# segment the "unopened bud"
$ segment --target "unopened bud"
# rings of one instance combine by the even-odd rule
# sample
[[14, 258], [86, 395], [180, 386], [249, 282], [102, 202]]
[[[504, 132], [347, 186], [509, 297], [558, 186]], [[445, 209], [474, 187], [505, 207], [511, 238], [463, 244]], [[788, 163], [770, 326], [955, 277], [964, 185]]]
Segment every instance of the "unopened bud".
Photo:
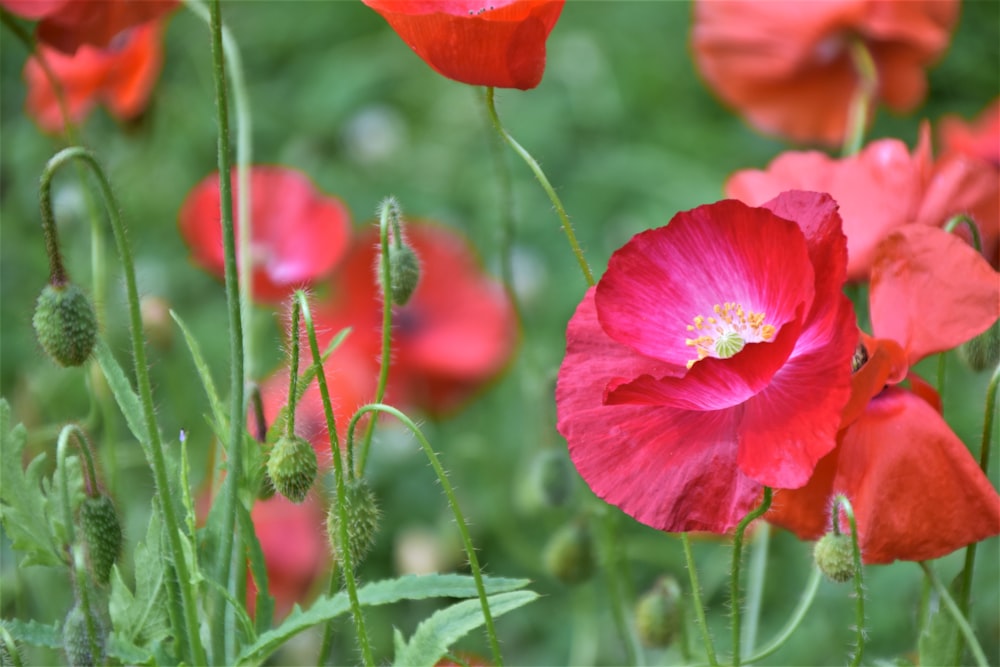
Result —
[[38, 298], [33, 319], [33, 324], [38, 340], [45, 351], [61, 366], [80, 366], [90, 357], [96, 342], [97, 330], [97, 321], [95, 309], [83, 290], [71, 282], [63, 284], [47, 284]]
[[97, 582], [105, 585], [109, 582], [112, 567], [121, 554], [123, 539], [122, 527], [114, 504], [109, 496], [102, 494], [95, 497], [85, 497], [80, 509], [81, 526], [85, 537], [92, 575]]
[[571, 465], [564, 451], [552, 448], [548, 448], [538, 454], [532, 464], [529, 481], [532, 491], [543, 505], [549, 507], [560, 507], [567, 501], [573, 488], [572, 481]]
[[958, 347], [959, 357], [974, 371], [979, 372], [989, 369], [995, 368], [1000, 361], [1000, 321], [996, 321], [989, 329]]
[[547, 571], [554, 577], [567, 584], [575, 584], [584, 581], [591, 575], [594, 565], [593, 548], [589, 533], [585, 526], [578, 522], [572, 522], [560, 528], [550, 539], [545, 549], [544, 560]]
[[388, 255], [389, 259], [390, 291], [392, 301], [395, 305], [402, 306], [408, 303], [418, 284], [420, 276], [420, 270], [419, 261], [413, 249], [404, 241], [400, 246], [390, 242]]
[[827, 533], [817, 542], [814, 548], [814, 560], [820, 571], [833, 581], [840, 583], [848, 581], [854, 577], [855, 573], [852, 540], [850, 536], [846, 534]]
[[645, 645], [652, 647], [665, 647], [670, 645], [678, 634], [682, 620], [680, 587], [673, 577], [666, 576], [659, 579], [651, 590], [640, 598], [636, 607], [636, 623], [638, 635]]
[[271, 479], [276, 490], [293, 503], [300, 503], [304, 501], [317, 475], [318, 465], [316, 454], [310, 443], [301, 437], [294, 436], [280, 438], [271, 451], [267, 466], [267, 472]]
[[[364, 478], [359, 478], [345, 483], [345, 507], [348, 547], [348, 553], [353, 567], [357, 568], [374, 544], [381, 514], [374, 493]], [[336, 501], [329, 508], [327, 516], [327, 526], [328, 538], [334, 559], [339, 562], [343, 562], [340, 528], [340, 516]]]
[[63, 629], [63, 647], [66, 653], [68, 664], [72, 667], [88, 667], [105, 664], [107, 627], [100, 615], [96, 614], [91, 615], [90, 621], [94, 632], [93, 643], [88, 628], [88, 621], [87, 612], [78, 601], [69, 612], [64, 622]]

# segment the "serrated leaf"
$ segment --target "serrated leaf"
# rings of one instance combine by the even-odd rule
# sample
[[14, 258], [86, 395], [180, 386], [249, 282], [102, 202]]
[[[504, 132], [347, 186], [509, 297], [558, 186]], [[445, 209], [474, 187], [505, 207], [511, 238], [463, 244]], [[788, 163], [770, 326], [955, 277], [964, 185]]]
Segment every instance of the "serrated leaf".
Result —
[[[918, 640], [919, 664], [924, 665], [944, 665], [951, 664], [954, 660], [955, 654], [958, 649], [959, 635], [959, 630], [953, 616], [942, 602], [935, 592], [933, 599], [936, 603], [936, 608], [929, 612], [927, 620]], [[961, 572], [951, 583], [949, 587], [953, 597], [957, 597], [961, 586]]]
[[145, 665], [154, 663], [154, 656], [153, 652], [139, 647], [124, 639], [116, 632], [112, 632], [109, 636], [105, 647], [108, 656], [116, 658], [121, 662], [128, 665], [135, 665], [140, 664]]
[[166, 611], [166, 595], [159, 514], [154, 507], [144, 541], [136, 547], [134, 554], [136, 585], [134, 595], [122, 580], [116, 566], [113, 572], [109, 602], [109, 610], [113, 626], [123, 642], [143, 647], [154, 644], [169, 636], [170, 629]]
[[94, 353], [130, 430], [135, 438], [142, 444], [144, 449], [149, 447], [146, 422], [139, 398], [127, 377], [104, 340], [98, 337]]
[[42, 474], [46, 456], [44, 452], [35, 457], [25, 469], [21, 467], [23, 452], [27, 437], [25, 428], [20, 424], [12, 427], [10, 407], [5, 400], [0, 399], [0, 521], [14, 549], [25, 553], [19, 566], [40, 565], [57, 566], [62, 564], [45, 510], [47, 503], [42, 488]]
[[[210, 372], [201, 351], [199, 343], [176, 312], [170, 309], [170, 315], [181, 330], [209, 402], [214, 423], [213, 427], [217, 434], [225, 433], [228, 428], [228, 422], [227, 413], [220, 399]], [[222, 442], [227, 440], [220, 436]]]
[[26, 622], [16, 619], [4, 619], [3, 623], [9, 633], [16, 641], [38, 647], [62, 649], [62, 638], [61, 623], [58, 621], [50, 625], [44, 625], [32, 619]]
[[[407, 667], [433, 667], [454, 642], [485, 623], [482, 607], [478, 598], [457, 603], [436, 612], [419, 624], [416, 630], [404, 649], [395, 655], [395, 664]], [[538, 594], [532, 591], [517, 591], [487, 596], [492, 617], [496, 618], [539, 598]]]
[[[400, 578], [375, 582], [364, 586], [358, 590], [359, 603], [363, 606], [374, 606], [387, 604], [406, 599], [421, 599], [437, 597], [467, 598], [478, 595], [473, 577], [454, 574], [433, 574], [429, 575], [408, 575]], [[261, 635], [255, 643], [245, 648], [237, 660], [239, 664], [261, 662], [293, 636], [319, 623], [327, 621], [349, 611], [350, 607], [347, 594], [342, 592], [332, 597], [321, 596], [306, 612], [296, 605], [281, 626]], [[523, 588], [530, 580], [483, 577], [483, 583], [487, 593], [500, 593]]]

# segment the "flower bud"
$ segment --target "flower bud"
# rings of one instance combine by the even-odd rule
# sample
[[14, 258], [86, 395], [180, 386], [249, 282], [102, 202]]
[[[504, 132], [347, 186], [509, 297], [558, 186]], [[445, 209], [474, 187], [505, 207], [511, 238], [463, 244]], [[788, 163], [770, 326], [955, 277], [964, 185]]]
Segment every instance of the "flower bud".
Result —
[[273, 497], [276, 491], [273, 481], [265, 466], [265, 468], [260, 476], [260, 480], [257, 492], [257, 500], [267, 500]]
[[33, 325], [38, 339], [43, 348], [61, 366], [78, 366], [83, 364], [91, 354], [96, 343], [97, 329], [96, 313], [90, 300], [79, 287], [71, 283], [63, 284], [47, 284], [38, 298], [33, 319]]
[[318, 465], [316, 454], [309, 442], [298, 436], [280, 438], [271, 451], [267, 466], [267, 471], [276, 490], [293, 503], [301, 503], [305, 498], [317, 475]]
[[545, 549], [544, 556], [545, 567], [549, 574], [567, 584], [576, 584], [584, 581], [591, 575], [594, 565], [593, 549], [589, 533], [585, 526], [578, 522], [572, 522], [561, 527], [550, 539]]
[[833, 581], [840, 583], [848, 581], [854, 577], [855, 571], [852, 541], [850, 536], [846, 534], [827, 533], [817, 542], [814, 548], [814, 559], [817, 566], [827, 577]]
[[95, 581], [105, 585], [109, 582], [112, 567], [121, 554], [123, 539], [122, 529], [117, 512], [109, 496], [102, 494], [95, 497], [85, 497], [80, 509], [80, 520], [86, 543], [91, 571]]
[[391, 299], [395, 305], [402, 306], [409, 301], [419, 282], [420, 272], [419, 260], [411, 247], [404, 241], [400, 246], [390, 242], [388, 251], [389, 261], [390, 289]]
[[989, 369], [995, 368], [1000, 361], [1000, 321], [996, 321], [989, 329], [958, 347], [959, 357], [973, 370], [979, 372]]
[[548, 448], [539, 453], [532, 463], [529, 482], [533, 493], [539, 500], [542, 505], [553, 508], [562, 506], [568, 499], [572, 490], [572, 475], [569, 461], [564, 452], [553, 448]]
[[[345, 511], [347, 522], [348, 553], [353, 567], [357, 568], [374, 544], [379, 525], [380, 513], [374, 493], [364, 478], [359, 478], [345, 483]], [[334, 559], [339, 562], [343, 562], [340, 529], [340, 517], [336, 501], [328, 508], [327, 523], [328, 538]]]
[[669, 646], [677, 635], [682, 621], [681, 596], [680, 587], [674, 577], [666, 576], [659, 579], [651, 590], [642, 596], [637, 603], [635, 616], [638, 635], [646, 646], [660, 648]]
[[[64, 622], [63, 629], [63, 647], [66, 653], [68, 664], [72, 667], [88, 667], [105, 664], [105, 646], [108, 629], [106, 624], [99, 614], [92, 614], [91, 619], [95, 634], [95, 642], [92, 643], [87, 628], [87, 613], [78, 601], [69, 612]], [[94, 654], [95, 643], [98, 655]]]

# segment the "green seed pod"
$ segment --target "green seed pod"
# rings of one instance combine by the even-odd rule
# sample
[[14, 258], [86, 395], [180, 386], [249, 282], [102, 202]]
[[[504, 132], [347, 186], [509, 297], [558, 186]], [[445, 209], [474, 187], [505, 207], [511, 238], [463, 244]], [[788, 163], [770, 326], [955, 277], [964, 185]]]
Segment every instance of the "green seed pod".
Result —
[[97, 321], [95, 309], [83, 290], [71, 283], [57, 285], [47, 284], [38, 298], [33, 319], [33, 324], [38, 340], [45, 351], [61, 366], [80, 366], [90, 357], [96, 342], [97, 330]]
[[397, 247], [394, 243], [390, 243], [389, 252], [389, 270], [391, 287], [390, 291], [392, 302], [396, 305], [403, 306], [409, 301], [419, 282], [420, 272], [419, 260], [411, 247], [404, 242], [401, 246]]
[[1000, 321], [997, 321], [986, 331], [959, 346], [958, 350], [960, 358], [973, 370], [977, 372], [995, 368], [1000, 360]]
[[592, 573], [594, 566], [593, 548], [589, 533], [585, 526], [578, 522], [571, 522], [559, 529], [550, 539], [545, 549], [544, 556], [545, 567], [549, 574], [567, 584], [575, 584], [585, 581]]
[[91, 570], [95, 581], [105, 585], [109, 582], [112, 567], [121, 554], [123, 539], [122, 527], [114, 504], [109, 496], [102, 494], [96, 497], [85, 497], [80, 509], [80, 522], [85, 537]]
[[637, 631], [640, 638], [646, 646], [660, 648], [669, 646], [676, 637], [680, 629], [682, 620], [681, 589], [674, 577], [666, 576], [659, 579], [651, 589], [638, 600], [635, 614]]
[[301, 437], [294, 436], [280, 438], [271, 451], [267, 466], [267, 471], [276, 490], [294, 503], [303, 502], [317, 475], [318, 465], [316, 454], [310, 443]]
[[[87, 628], [87, 616], [81, 604], [77, 602], [70, 611], [64, 622], [63, 631], [63, 647], [66, 653], [68, 664], [72, 667], [88, 667], [105, 664], [105, 648], [107, 632], [107, 626], [99, 615], [92, 615], [91, 620], [95, 634], [95, 642], [92, 643]], [[94, 654], [95, 646], [99, 654]]]
[[853, 549], [851, 537], [846, 534], [827, 533], [817, 542], [814, 548], [814, 559], [817, 566], [828, 578], [835, 582], [841, 583], [846, 582], [853, 578], [855, 574], [855, 569], [853, 557]]
[[[347, 532], [349, 554], [353, 568], [357, 568], [374, 544], [381, 514], [374, 494], [364, 477], [345, 483], [345, 512], [347, 520]], [[342, 555], [340, 532], [340, 524], [338, 508], [335, 500], [329, 507], [327, 517], [327, 527], [328, 537], [333, 557], [337, 562], [342, 562]]]

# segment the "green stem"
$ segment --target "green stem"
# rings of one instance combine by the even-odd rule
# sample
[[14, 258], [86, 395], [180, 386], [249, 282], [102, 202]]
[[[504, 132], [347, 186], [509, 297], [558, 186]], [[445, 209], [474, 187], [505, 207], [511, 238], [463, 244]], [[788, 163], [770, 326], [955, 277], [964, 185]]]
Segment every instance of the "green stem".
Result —
[[869, 114], [873, 102], [878, 88], [878, 72], [871, 54], [865, 42], [860, 38], [855, 38], [850, 45], [850, 56], [858, 78], [858, 83], [855, 93], [848, 110], [847, 129], [842, 154], [845, 157], [856, 154], [860, 149], [863, 142]]
[[429, 460], [436, 474], [456, 520], [479, 596], [484, 617], [486, 630], [490, 642], [494, 664], [498, 667], [502, 667], [503, 663], [494, 624], [482, 578], [481, 570], [467, 525], [451, 485], [437, 455], [421, 431], [409, 417], [394, 407], [382, 404], [369, 404], [359, 408], [352, 417], [348, 426], [347, 439], [351, 441], [358, 420], [366, 413], [382, 412], [392, 415], [411, 431], [417, 439]]
[[696, 621], [700, 631], [710, 666], [717, 666], [718, 664], [713, 642], [707, 623], [701, 597], [701, 591], [695, 562], [690, 545], [690, 539], [687, 533], [681, 533], [681, 538], [692, 591], [691, 596], [694, 606]]
[[750, 664], [760, 661], [776, 652], [784, 645], [797, 629], [814, 601], [822, 576], [821, 570], [814, 567], [811, 571], [810, 578], [795, 610], [783, 629], [764, 647], [750, 657], [745, 659], [745, 663]]
[[87, 573], [83, 552], [79, 545], [73, 545], [72, 550], [74, 565], [74, 575], [75, 591], [79, 598], [79, 603], [83, 609], [85, 625], [91, 655], [96, 661], [106, 654], [101, 647], [95, 622], [97, 612], [91, 610], [90, 589], [86, 581]]
[[770, 508], [772, 497], [772, 492], [771, 488], [764, 486], [763, 495], [760, 505], [749, 513], [738, 523], [733, 538], [730, 596], [733, 662], [734, 667], [739, 667], [741, 658], [741, 619], [740, 590], [740, 576], [742, 556], [742, 548], [745, 531], [751, 522], [764, 514]]
[[846, 496], [839, 494], [834, 497], [832, 510], [834, 534], [840, 535], [840, 515], [841, 509], [847, 515], [850, 527], [852, 543], [852, 555], [855, 573], [853, 578], [855, 587], [856, 637], [857, 647], [851, 663], [852, 667], [860, 666], [863, 655], [865, 642], [865, 619], [863, 569], [856, 520], [852, 505]]
[[956, 229], [959, 224], [963, 224], [969, 231], [972, 238], [972, 244], [977, 252], [982, 252], [982, 237], [978, 226], [975, 221], [965, 214], [957, 214], [947, 221], [943, 227], [944, 232], [952, 233]]
[[[985, 667], [989, 664], [986, 657], [967, 620], [933, 569], [924, 561], [918, 563], [952, 616], [961, 634], [972, 653], [978, 666]], [[961, 664], [957, 661], [951, 664]]]
[[601, 546], [603, 567], [606, 577], [608, 592], [611, 602], [611, 608], [612, 616], [626, 652], [626, 663], [630, 665], [642, 665], [643, 652], [636, 636], [629, 625], [625, 612], [624, 595], [619, 584], [618, 574], [621, 565], [618, 561], [618, 547], [619, 541], [613, 516], [608, 513], [606, 504], [599, 507], [602, 514], [600, 524]]
[[744, 654], [751, 652], [756, 643], [763, 598], [763, 594], [770, 540], [770, 525], [763, 521], [756, 529], [754, 537], [754, 545], [749, 568], [749, 579], [747, 589], [747, 616], [746, 629], [742, 638], [741, 650]]
[[60, 502], [67, 533], [67, 539], [71, 549], [76, 542], [75, 529], [71, 502], [66, 459], [70, 436], [74, 434], [72, 425], [67, 425], [61, 430], [57, 444], [57, 467], [62, 487]]
[[[356, 630], [365, 663], [368, 667], [375, 665], [362, 611], [358, 598], [353, 564], [349, 547], [346, 489], [344, 470], [344, 464], [340, 450], [335, 418], [321, 355], [309, 304], [304, 292], [297, 290], [294, 295], [293, 312], [293, 320], [297, 320], [296, 314], [300, 311], [305, 326], [324, 410], [330, 442], [336, 487], [339, 537], [341, 547], [339, 555], [342, 561], [341, 568], [346, 586]], [[324, 632], [324, 638], [320, 651], [319, 664], [324, 664], [332, 642], [332, 623], [328, 622]], [[293, 340], [297, 340], [300, 334], [297, 325], [292, 330]], [[333, 590], [336, 573], [331, 572], [331, 590]]]
[[[1000, 365], [994, 371], [987, 388], [983, 428], [981, 439], [980, 460], [980, 467], [985, 475], [988, 471], [992, 442], [993, 424], [995, 416], [998, 390], [1000, 386]], [[958, 610], [964, 617], [969, 612], [972, 582], [977, 552], [977, 542], [967, 546], [958, 601]], [[964, 647], [960, 637], [957, 643], [954, 663], [959, 664]]]
[[[41, 185], [42, 198], [50, 202], [52, 177], [58, 168], [72, 159], [78, 159], [91, 168], [99, 183], [107, 214], [110, 221], [125, 276], [134, 367], [148, 439], [144, 446], [148, 460], [153, 470], [159, 507], [167, 530], [170, 554], [178, 579], [185, 627], [176, 629], [180, 641], [189, 647], [191, 654], [188, 659], [195, 664], [208, 664], [198, 631], [197, 607], [180, 536], [180, 528], [173, 503], [167, 472], [165, 456], [157, 422], [146, 356], [134, 263], [114, 195], [101, 167], [92, 153], [81, 147], [72, 147], [62, 150], [50, 159], [43, 173]], [[43, 217], [47, 210], [51, 215], [51, 204], [42, 207]]]
[[596, 283], [578, 243], [570, 221], [560, 199], [537, 162], [507, 131], [501, 123], [496, 110], [493, 87], [487, 87], [485, 96], [488, 114], [494, 127], [507, 144], [523, 159], [533, 173], [555, 208], [572, 250], [588, 286], [592, 286]]
[[23, 663], [16, 643], [5, 627], [0, 624], [0, 640], [13, 667], [23, 667]]
[[92, 452], [90, 446], [90, 444], [85, 432], [76, 424], [69, 424], [63, 427], [59, 435], [58, 443], [58, 447], [62, 449], [64, 440], [68, 440], [70, 435], [76, 436], [77, 449], [80, 451], [84, 464], [85, 478], [84, 476], [85, 489], [89, 497], [96, 497], [99, 495], [98, 486], [98, 480]]

